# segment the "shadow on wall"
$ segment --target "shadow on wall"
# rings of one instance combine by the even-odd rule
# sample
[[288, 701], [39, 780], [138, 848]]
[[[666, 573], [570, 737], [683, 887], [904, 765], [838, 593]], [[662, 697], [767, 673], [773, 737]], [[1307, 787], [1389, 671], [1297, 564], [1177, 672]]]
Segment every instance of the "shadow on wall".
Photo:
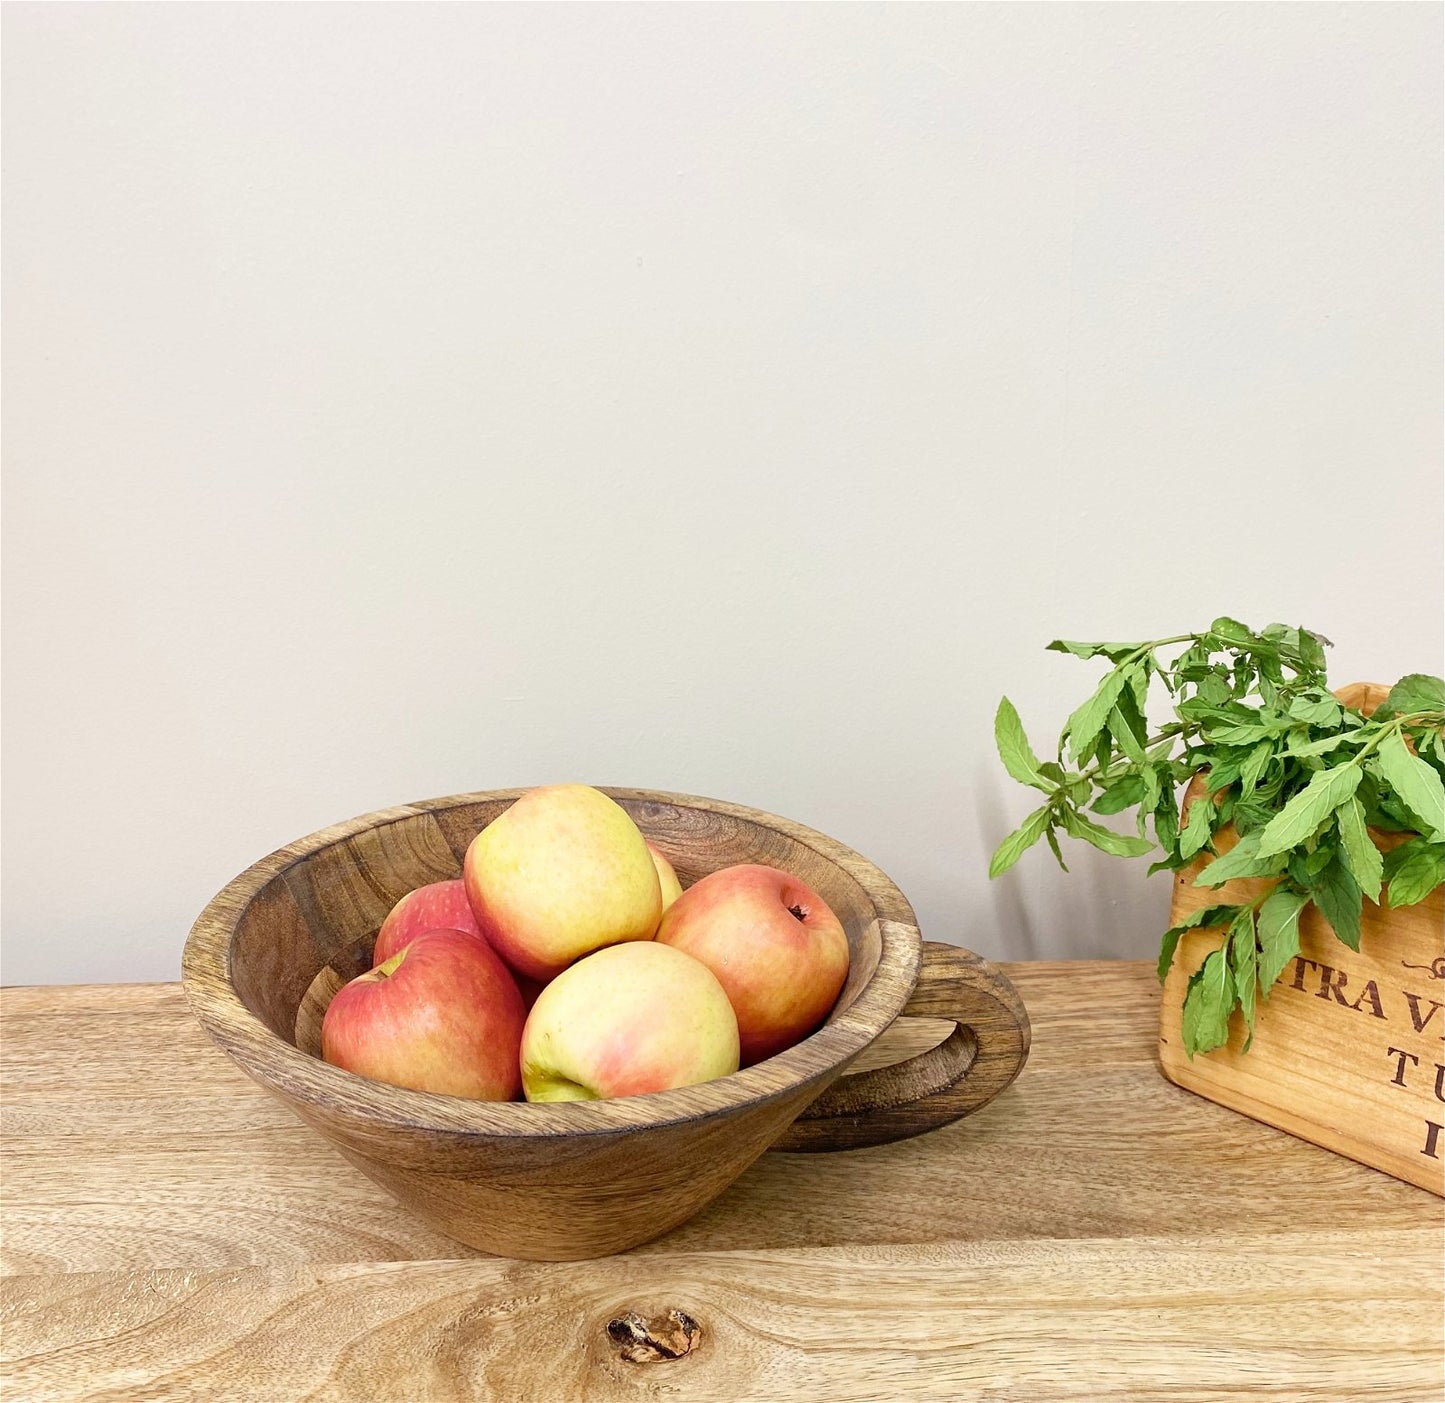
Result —
[[[989, 883], [989, 907], [997, 946], [1008, 960], [1115, 959], [1154, 959], [1167, 921], [1172, 874], [1165, 872], [1145, 876], [1151, 858], [1123, 859], [1108, 856], [1080, 841], [1061, 837], [1061, 848], [1069, 872], [1062, 872], [1044, 840], [1027, 851], [1010, 870]], [[1019, 808], [1017, 786], [990, 769], [988, 777], [973, 786], [975, 819], [989, 854], [1015, 828], [1029, 810]], [[1123, 831], [1134, 832], [1132, 814], [1099, 821]]]

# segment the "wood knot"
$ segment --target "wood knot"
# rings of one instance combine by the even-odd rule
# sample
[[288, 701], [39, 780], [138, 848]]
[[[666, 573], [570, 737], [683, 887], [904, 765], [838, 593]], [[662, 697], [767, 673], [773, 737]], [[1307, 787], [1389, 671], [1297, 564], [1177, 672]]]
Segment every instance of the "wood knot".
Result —
[[625, 1362], [638, 1364], [677, 1359], [689, 1353], [701, 1343], [702, 1329], [696, 1320], [681, 1310], [671, 1309], [664, 1313], [647, 1319], [635, 1312], [629, 1311], [609, 1321], [606, 1330], [614, 1354]]

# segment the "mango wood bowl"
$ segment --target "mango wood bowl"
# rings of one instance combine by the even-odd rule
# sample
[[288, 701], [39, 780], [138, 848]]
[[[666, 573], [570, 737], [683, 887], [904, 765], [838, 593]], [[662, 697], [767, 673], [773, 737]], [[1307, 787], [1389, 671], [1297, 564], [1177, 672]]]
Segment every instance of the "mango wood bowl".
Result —
[[[183, 984], [190, 1006], [211, 1037], [245, 1072], [327, 1138], [344, 1157], [426, 1222], [469, 1245], [504, 1256], [558, 1260], [607, 1255], [651, 1239], [699, 1212], [765, 1150], [820, 1151], [858, 1148], [913, 1136], [965, 1116], [996, 1096], [1021, 1069], [1030, 1043], [1028, 1017], [1012, 985], [980, 958], [955, 946], [922, 942], [908, 901], [882, 872], [848, 847], [798, 824], [731, 803], [644, 790], [608, 789], [688, 883], [733, 863], [761, 862], [794, 872], [818, 891], [844, 923], [852, 951], [850, 976], [831, 1016], [815, 1034], [769, 1060], [707, 1084], [617, 1100], [537, 1105], [478, 1101], [395, 1088], [329, 1066], [317, 1054], [320, 1017], [339, 985], [368, 968], [376, 931], [394, 902], [417, 885], [457, 877], [470, 839], [524, 790], [473, 793], [378, 811], [315, 833], [273, 853], [242, 873], [213, 899], [192, 928], [183, 956]], [[904, 1062], [841, 1079], [849, 1064], [901, 1014], [950, 1019], [957, 1025], [940, 1045]]]

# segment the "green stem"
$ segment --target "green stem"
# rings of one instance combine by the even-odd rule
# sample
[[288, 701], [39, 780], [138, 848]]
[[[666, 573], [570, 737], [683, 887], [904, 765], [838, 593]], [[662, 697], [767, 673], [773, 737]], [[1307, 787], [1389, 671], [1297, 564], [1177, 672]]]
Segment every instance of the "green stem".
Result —
[[[1186, 736], [1192, 730], [1197, 732], [1198, 726], [1189, 727], [1179, 722], [1164, 725], [1156, 734], [1142, 742], [1142, 747], [1146, 752], [1165, 740]], [[1107, 773], [1111, 766], [1096, 763], [1087, 770], [1078, 772], [1070, 779], [1066, 779], [1062, 788], [1082, 780], [1091, 780]], [[1126, 759], [1123, 769], [1125, 773], [1131, 772], [1138, 773], [1138, 767], [1135, 763]]]
[[1347, 763], [1358, 764], [1375, 751], [1392, 732], [1400, 735], [1406, 727], [1425, 726], [1445, 723], [1445, 712], [1428, 711], [1408, 714], [1391, 719], [1384, 723], [1359, 751], [1355, 753]]

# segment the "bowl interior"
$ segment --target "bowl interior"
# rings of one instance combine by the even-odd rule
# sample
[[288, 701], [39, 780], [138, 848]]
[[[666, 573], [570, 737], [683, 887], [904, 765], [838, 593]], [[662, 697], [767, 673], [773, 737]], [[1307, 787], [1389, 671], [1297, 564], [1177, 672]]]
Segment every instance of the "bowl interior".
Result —
[[[360, 828], [354, 823], [295, 845], [295, 859], [281, 864], [239, 911], [229, 949], [229, 980], [239, 1001], [279, 1039], [315, 1057], [319, 1053], [319, 1021], [335, 989], [368, 968], [377, 930], [395, 902], [418, 885], [458, 877], [466, 849], [474, 835], [508, 806], [515, 792], [434, 801], [384, 813]], [[795, 873], [815, 889], [839, 917], [849, 938], [850, 975], [828, 1022], [836, 1021], [853, 1006], [878, 969], [882, 948], [880, 920], [891, 917], [912, 922], [912, 914], [890, 883], [886, 887], [903, 911], [880, 909], [876, 870], [821, 835], [733, 806], [610, 790], [647, 836], [672, 862], [684, 887], [720, 867], [747, 862], [763, 863]]]

